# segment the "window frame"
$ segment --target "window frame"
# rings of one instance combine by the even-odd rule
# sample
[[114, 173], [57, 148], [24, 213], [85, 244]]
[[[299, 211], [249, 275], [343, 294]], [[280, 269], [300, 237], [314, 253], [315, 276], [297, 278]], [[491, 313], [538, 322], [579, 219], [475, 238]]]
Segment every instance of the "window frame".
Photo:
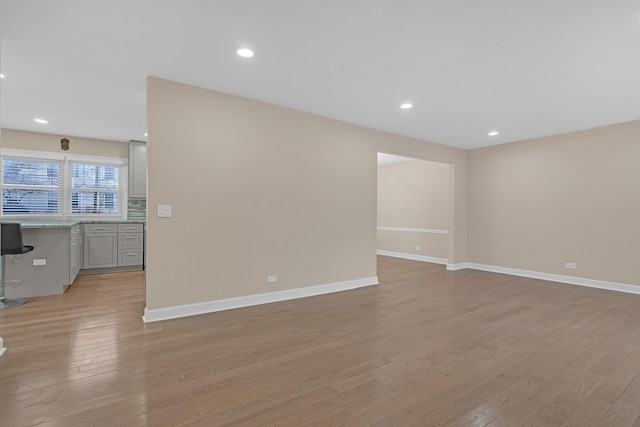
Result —
[[23, 217], [22, 216], [30, 217], [45, 216], [50, 218], [63, 216], [64, 202], [64, 177], [62, 174], [64, 170], [64, 166], [62, 161], [57, 159], [49, 159], [8, 155], [2, 155], [0, 169], [2, 169], [4, 176], [4, 160], [11, 160], [38, 163], [52, 163], [57, 164], [58, 168], [57, 181], [57, 185], [42, 185], [20, 184], [5, 184], [3, 175], [1, 184], [2, 192], [2, 205], [4, 210], [4, 189], [24, 190], [29, 193], [29, 190], [51, 192], [57, 193], [57, 206], [56, 213], [42, 213], [32, 214], [20, 213], [2, 214], [9, 218]]
[[[2, 199], [0, 199], [0, 217], [8, 219], [63, 219], [67, 218], [97, 220], [123, 220], [127, 219], [128, 193], [128, 159], [112, 157], [57, 153], [53, 152], [15, 149], [0, 149], [0, 172], [4, 173], [3, 169], [5, 158], [48, 162], [53, 161], [60, 162], [60, 166], [58, 180], [61, 187], [58, 203], [58, 214], [5, 214]], [[90, 213], [72, 213], [72, 193], [84, 190], [86, 188], [72, 188], [72, 163], [74, 163], [114, 167], [118, 167], [118, 190], [96, 189], [89, 188], [85, 190], [112, 193], [117, 194], [119, 210], [118, 214]], [[1, 188], [19, 188], [28, 187], [11, 184], [5, 185], [2, 181]], [[43, 186], [38, 189], [48, 189]]]

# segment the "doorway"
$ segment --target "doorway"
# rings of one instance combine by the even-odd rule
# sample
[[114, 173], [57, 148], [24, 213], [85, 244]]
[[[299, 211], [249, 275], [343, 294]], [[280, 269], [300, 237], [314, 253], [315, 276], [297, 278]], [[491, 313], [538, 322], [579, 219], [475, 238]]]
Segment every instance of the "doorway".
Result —
[[450, 164], [423, 160], [379, 152], [378, 157], [377, 192], [377, 254], [446, 265], [448, 261], [449, 246]]

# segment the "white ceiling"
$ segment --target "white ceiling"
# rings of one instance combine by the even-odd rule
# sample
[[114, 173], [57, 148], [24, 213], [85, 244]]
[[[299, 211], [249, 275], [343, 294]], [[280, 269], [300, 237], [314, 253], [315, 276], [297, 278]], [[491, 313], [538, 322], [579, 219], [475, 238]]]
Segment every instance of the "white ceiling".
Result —
[[[145, 139], [145, 77], [152, 75], [281, 105], [361, 125], [458, 147], [473, 148], [640, 119], [640, 0], [306, 0], [0, 0], [0, 70], [7, 76], [1, 81], [1, 127], [58, 134], [118, 140]], [[250, 47], [256, 52], [252, 59], [243, 59], [234, 54], [238, 47]], [[412, 110], [399, 110], [399, 104], [409, 101], [415, 105]], [[47, 126], [33, 122], [34, 116], [49, 119]], [[501, 131], [495, 138], [486, 136], [491, 129]]]

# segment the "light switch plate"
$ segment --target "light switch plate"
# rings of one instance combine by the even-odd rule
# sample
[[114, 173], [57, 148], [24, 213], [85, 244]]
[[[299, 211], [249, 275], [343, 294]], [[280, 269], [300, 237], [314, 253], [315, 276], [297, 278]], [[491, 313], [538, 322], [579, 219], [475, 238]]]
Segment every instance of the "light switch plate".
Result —
[[169, 205], [158, 205], [158, 209], [157, 214], [158, 217], [171, 217], [172, 215], [171, 211], [173, 206]]

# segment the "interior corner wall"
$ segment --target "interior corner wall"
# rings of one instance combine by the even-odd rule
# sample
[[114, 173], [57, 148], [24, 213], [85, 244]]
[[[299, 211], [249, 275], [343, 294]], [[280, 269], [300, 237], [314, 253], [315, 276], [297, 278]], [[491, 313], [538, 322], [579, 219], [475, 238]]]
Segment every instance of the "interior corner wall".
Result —
[[[150, 76], [147, 81], [148, 159], [148, 206], [151, 213], [161, 204], [172, 205], [172, 218], [160, 218], [149, 214], [147, 230], [147, 309], [155, 309], [368, 278], [376, 275], [376, 194], [377, 152], [382, 151], [424, 159], [459, 164], [460, 181], [457, 196], [466, 202], [466, 151], [362, 127], [286, 108], [156, 78]], [[466, 253], [466, 211], [458, 215], [460, 235], [460, 253]], [[266, 275], [278, 275], [277, 283], [266, 284]]]
[[[473, 150], [469, 154], [469, 262], [474, 263], [640, 286], [640, 276], [637, 269], [640, 241], [640, 121]], [[566, 262], [576, 264], [576, 270], [565, 269]]]
[[449, 188], [449, 164], [418, 160], [410, 160], [403, 162], [378, 166], [378, 233], [378, 250], [443, 259], [448, 258]]

